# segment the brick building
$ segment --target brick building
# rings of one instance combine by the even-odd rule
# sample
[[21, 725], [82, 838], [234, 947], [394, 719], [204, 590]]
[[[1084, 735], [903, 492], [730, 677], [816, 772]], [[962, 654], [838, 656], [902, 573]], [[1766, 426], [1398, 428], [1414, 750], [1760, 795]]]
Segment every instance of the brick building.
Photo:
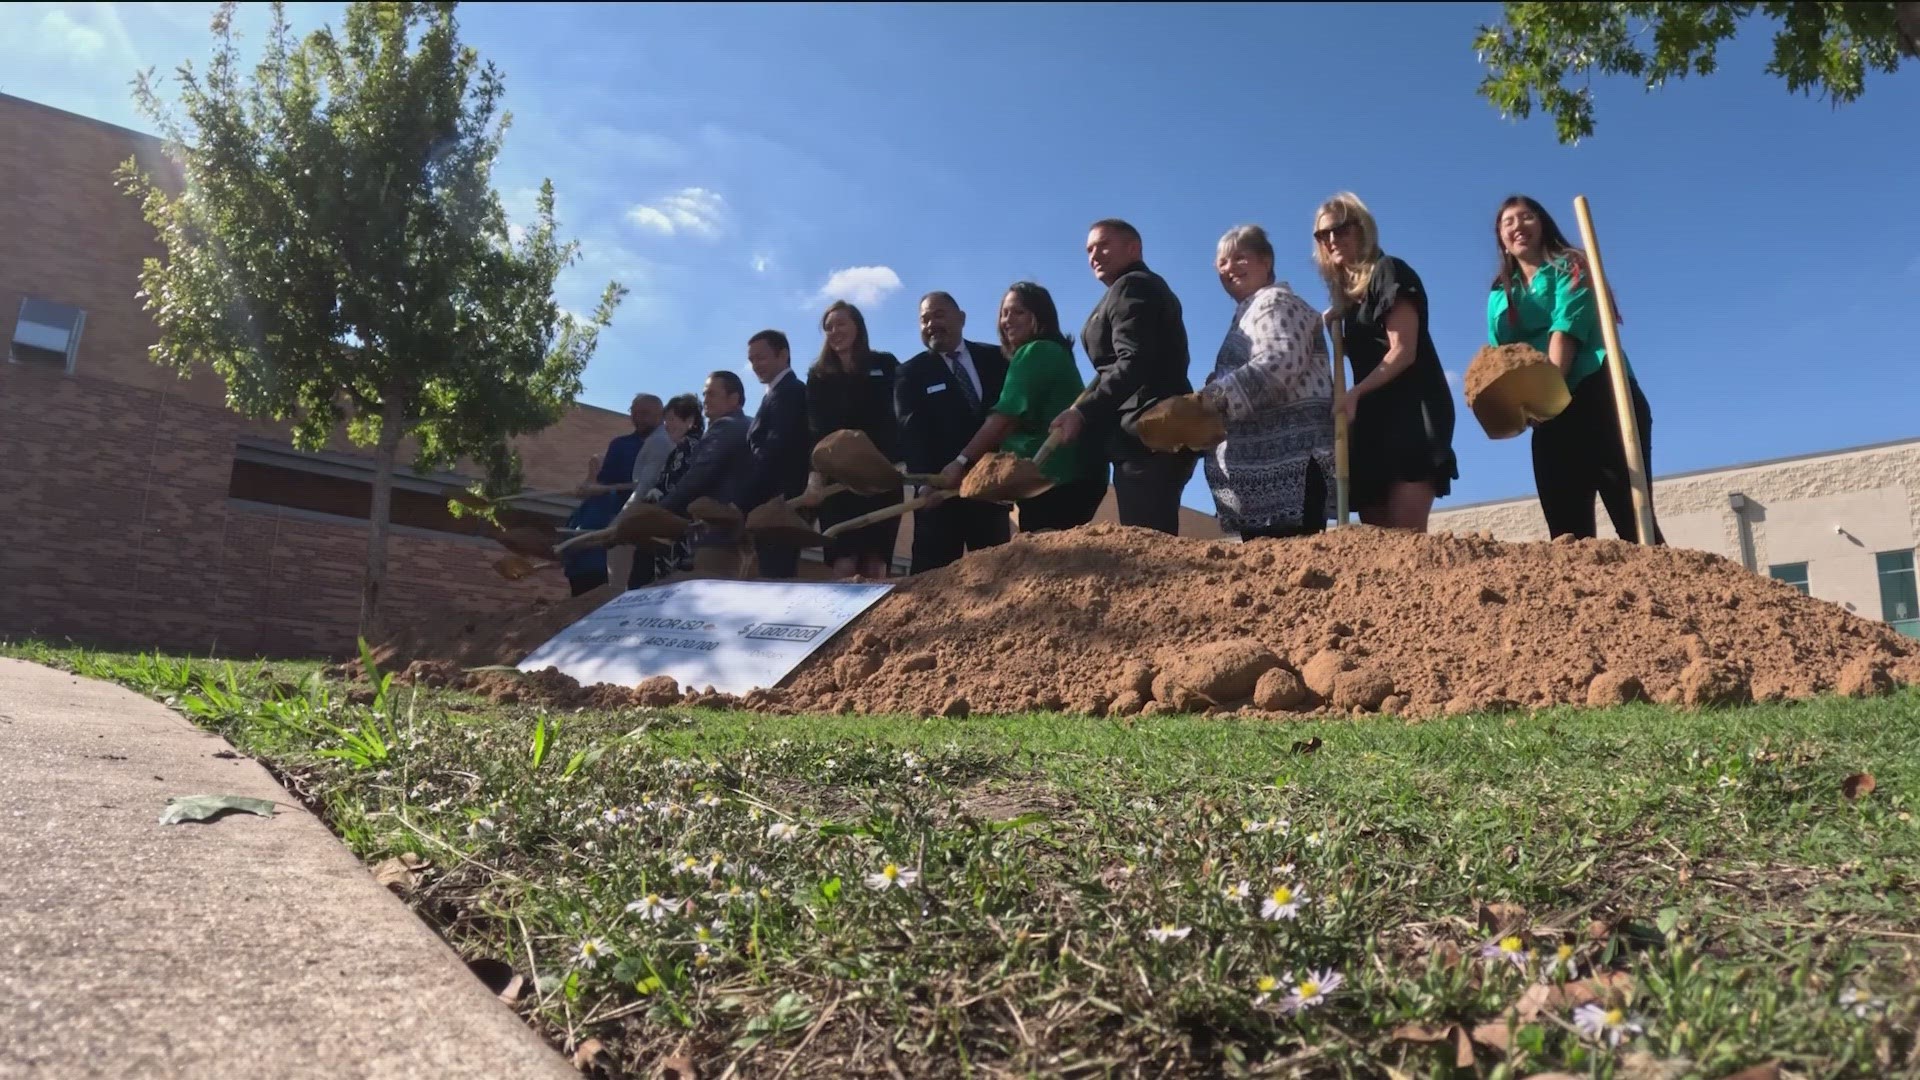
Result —
[[[320, 454], [295, 450], [283, 425], [249, 421], [225, 409], [221, 381], [209, 372], [182, 379], [147, 358], [158, 332], [136, 296], [141, 261], [163, 254], [135, 199], [117, 188], [113, 172], [130, 156], [158, 179], [174, 174], [153, 137], [0, 93], [0, 231], [8, 258], [0, 261], [0, 327], [9, 337], [0, 372], [0, 459], [8, 463], [0, 489], [12, 528], [0, 550], [0, 635], [67, 637], [91, 643], [247, 654], [338, 654], [351, 651], [365, 559], [372, 458], [341, 438]], [[509, 582], [489, 568], [505, 551], [445, 511], [445, 490], [468, 482], [456, 474], [396, 477], [389, 551], [388, 613], [497, 609], [567, 594], [556, 570]], [[560, 489], [582, 480], [587, 460], [631, 425], [624, 414], [579, 404], [559, 424], [519, 442], [529, 489]], [[563, 521], [573, 499], [522, 503], [532, 515]], [[1184, 535], [1218, 536], [1212, 517], [1184, 510]], [[905, 573], [913, 530], [904, 521], [894, 567]], [[624, 581], [630, 548], [610, 551], [613, 581]], [[802, 577], [825, 575], [816, 549], [802, 561]], [[1115, 520], [1111, 493], [1098, 520]]]
[[[1910, 636], [1920, 637], [1920, 600], [1916, 599], [1915, 550], [1920, 541], [1920, 438], [1656, 477], [1651, 486], [1660, 528], [1669, 544], [1720, 554], [1862, 616], [1881, 619]], [[1545, 540], [1548, 533], [1536, 500], [1530, 497], [1449, 508], [1431, 515], [1432, 531], [1487, 532], [1502, 540]], [[1600, 536], [1615, 536], [1603, 508], [1597, 512]]]

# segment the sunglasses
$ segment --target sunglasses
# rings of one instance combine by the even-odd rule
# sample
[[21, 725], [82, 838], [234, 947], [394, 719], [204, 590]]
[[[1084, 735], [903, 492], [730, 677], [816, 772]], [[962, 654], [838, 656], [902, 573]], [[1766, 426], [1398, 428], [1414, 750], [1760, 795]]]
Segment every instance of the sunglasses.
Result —
[[1334, 236], [1345, 234], [1354, 227], [1355, 223], [1351, 221], [1345, 221], [1333, 227], [1315, 230], [1312, 234], [1315, 241], [1323, 245], [1329, 243]]

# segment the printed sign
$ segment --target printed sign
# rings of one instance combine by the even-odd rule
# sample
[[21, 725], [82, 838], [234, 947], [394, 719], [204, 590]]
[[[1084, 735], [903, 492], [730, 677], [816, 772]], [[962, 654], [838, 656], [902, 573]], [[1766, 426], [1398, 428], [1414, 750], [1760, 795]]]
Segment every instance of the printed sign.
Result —
[[565, 629], [517, 665], [525, 673], [554, 666], [583, 685], [605, 683], [632, 686], [647, 678], [665, 675], [676, 679], [683, 692], [709, 687], [735, 695], [778, 684], [805, 659], [892, 588], [891, 584], [689, 580], [625, 592]]

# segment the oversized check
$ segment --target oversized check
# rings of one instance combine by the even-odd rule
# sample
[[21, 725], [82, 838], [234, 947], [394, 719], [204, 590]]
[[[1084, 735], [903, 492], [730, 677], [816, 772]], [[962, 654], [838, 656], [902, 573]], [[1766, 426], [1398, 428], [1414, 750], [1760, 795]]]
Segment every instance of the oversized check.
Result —
[[565, 629], [521, 661], [517, 668], [528, 672], [554, 667], [585, 685], [608, 683], [632, 686], [651, 676], [673, 677], [685, 692], [713, 687], [731, 695], [777, 685], [805, 659], [891, 589], [891, 584], [701, 580], [682, 581], [623, 593]]

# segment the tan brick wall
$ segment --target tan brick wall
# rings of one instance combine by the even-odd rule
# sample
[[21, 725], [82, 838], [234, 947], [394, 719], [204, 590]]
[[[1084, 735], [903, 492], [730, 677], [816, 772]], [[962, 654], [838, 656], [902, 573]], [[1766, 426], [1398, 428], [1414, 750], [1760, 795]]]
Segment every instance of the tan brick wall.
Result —
[[[1652, 485], [1655, 508], [1669, 544], [1710, 551], [1739, 561], [1739, 522], [1727, 499], [1730, 493], [1743, 493], [1751, 504], [1745, 513], [1751, 527], [1758, 573], [1778, 564], [1808, 562], [1810, 593], [1872, 619], [1882, 616], [1874, 555], [1878, 552], [1913, 548], [1920, 543], [1920, 439], [1894, 444], [1656, 479]], [[1536, 499], [1528, 498], [1436, 511], [1429, 526], [1435, 532], [1489, 532], [1506, 541], [1545, 540], [1548, 533]], [[1614, 537], [1608, 517], [1595, 501], [1600, 536]]]

